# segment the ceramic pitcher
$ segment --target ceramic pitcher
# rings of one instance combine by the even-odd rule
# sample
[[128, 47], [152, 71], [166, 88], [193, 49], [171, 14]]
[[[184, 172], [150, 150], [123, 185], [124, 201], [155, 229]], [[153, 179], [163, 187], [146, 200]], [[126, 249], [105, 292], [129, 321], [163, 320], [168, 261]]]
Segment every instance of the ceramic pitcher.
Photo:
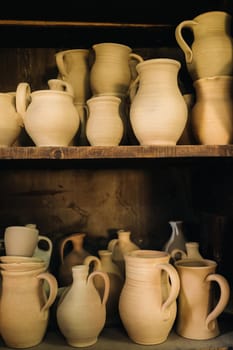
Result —
[[[28, 348], [37, 345], [42, 341], [47, 329], [49, 318], [50, 308], [56, 298], [57, 292], [57, 281], [53, 275], [45, 271], [45, 267], [32, 269], [30, 263], [26, 264], [28, 266], [28, 270], [25, 266], [24, 271], [19, 271], [1, 270], [2, 280], [2, 289], [0, 301], [0, 317], [1, 321], [0, 326], [0, 330], [1, 336], [8, 347], [17, 348]], [[43, 289], [45, 280], [49, 286], [49, 295], [47, 296]]]
[[[188, 111], [187, 107], [178, 85], [178, 72], [181, 66], [180, 62], [173, 59], [162, 58], [156, 59], [149, 59], [137, 65], [138, 77], [131, 85], [131, 97], [132, 101], [130, 109], [130, 119], [134, 133], [141, 145], [175, 145], [180, 137], [185, 127], [187, 121]], [[138, 88], [135, 96], [135, 87], [138, 83]]]
[[36, 146], [68, 146], [77, 132], [80, 124], [80, 119], [77, 111], [74, 105], [74, 97], [70, 92], [66, 91], [52, 90], [53, 89], [35, 91], [31, 93], [30, 85], [27, 83], [19, 83], [17, 87], [16, 105], [23, 118], [26, 131], [34, 142]]
[[[99, 271], [92, 272], [89, 274], [87, 265], [77, 265], [72, 268], [73, 280], [71, 287], [65, 289], [58, 303], [56, 315], [57, 315], [57, 322], [60, 330], [66, 339], [68, 344], [74, 347], [85, 347], [96, 343], [99, 335], [103, 328], [106, 320], [106, 303], [108, 298], [110, 285], [108, 276], [106, 273]], [[94, 284], [94, 278], [97, 276], [102, 278], [104, 283], [104, 292], [101, 298]]]
[[114, 95], [123, 94], [127, 94], [129, 86], [131, 79], [130, 60], [136, 60], [139, 62], [143, 61], [143, 59], [140, 55], [133, 53], [131, 48], [123, 44], [106, 42], [104, 43], [99, 43], [92, 46], [92, 48], [94, 55], [94, 61], [90, 73], [90, 82], [92, 93], [93, 95], [100, 94], [110, 94]]
[[[191, 339], [201, 340], [213, 338], [220, 334], [218, 323], [218, 317], [224, 310], [229, 300], [230, 292], [230, 288], [226, 278], [216, 272], [217, 263], [215, 261], [204, 259], [200, 260], [192, 259], [182, 259], [174, 263], [179, 275], [181, 285], [178, 300], [176, 331], [180, 336]], [[217, 284], [220, 290], [219, 298], [215, 301], [215, 296], [213, 282]]]
[[56, 60], [57, 67], [59, 72], [59, 76], [65, 81], [69, 82], [73, 88], [74, 92], [74, 103], [80, 103], [85, 104], [87, 99], [91, 97], [90, 83], [89, 79], [90, 72], [90, 68], [89, 49], [69, 49], [71, 50], [66, 50], [58, 52], [55, 56]]
[[8, 147], [13, 145], [17, 140], [21, 133], [23, 126], [23, 121], [21, 116], [18, 112], [18, 110], [16, 107], [16, 93], [0, 93], [0, 147]]
[[95, 146], [116, 146], [120, 143], [123, 136], [124, 130], [123, 122], [120, 115], [120, 107], [121, 99], [116, 96], [105, 95], [93, 97], [87, 101], [88, 111], [88, 117], [86, 127], [86, 135], [90, 145]]
[[193, 132], [197, 142], [201, 144], [208, 144], [223, 145], [232, 143], [233, 139], [233, 76], [214, 76], [196, 80], [194, 83], [194, 87], [196, 92], [196, 101], [192, 109], [191, 121], [192, 123]]
[[[233, 40], [231, 34], [231, 26], [232, 18], [230, 14], [223, 11], [211, 11], [209, 12], [203, 13], [191, 20], [182, 21], [175, 29], [175, 36], [178, 44], [183, 51], [184, 52], [187, 68], [193, 80], [219, 75], [233, 75]], [[194, 39], [191, 47], [184, 38], [182, 31], [184, 28], [189, 30], [193, 33]]]
[[176, 270], [169, 262], [170, 255], [166, 252], [151, 250], [136, 250], [125, 254], [126, 268], [126, 279], [120, 296], [119, 307], [120, 317], [129, 337], [136, 343], [146, 345], [158, 344], [164, 342], [167, 338], [175, 321], [177, 308], [176, 304], [176, 300], [178, 296], [180, 285], [178, 274]]

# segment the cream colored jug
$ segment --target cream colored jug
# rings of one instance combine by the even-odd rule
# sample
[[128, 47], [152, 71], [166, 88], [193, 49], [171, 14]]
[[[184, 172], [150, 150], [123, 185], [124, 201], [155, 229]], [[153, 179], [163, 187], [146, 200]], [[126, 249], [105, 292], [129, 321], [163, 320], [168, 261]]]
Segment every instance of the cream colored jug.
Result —
[[128, 92], [129, 85], [131, 80], [130, 60], [136, 60], [141, 63], [143, 59], [140, 55], [133, 53], [131, 48], [123, 44], [106, 42], [93, 45], [92, 48], [94, 54], [94, 58], [90, 73], [90, 82], [92, 93], [93, 95], [104, 94], [108, 94], [117, 95], [121, 94], [126, 95]]
[[[180, 336], [191, 339], [201, 340], [214, 338], [220, 334], [218, 323], [218, 317], [224, 310], [229, 300], [230, 294], [230, 287], [226, 279], [221, 275], [216, 272], [217, 264], [215, 261], [204, 259], [183, 259], [174, 263], [179, 275], [181, 285], [178, 300], [176, 331]], [[214, 290], [213, 283], [217, 283], [220, 290], [220, 294], [216, 301]]]
[[7, 147], [11, 146], [16, 142], [20, 135], [23, 127], [23, 121], [21, 116], [18, 112], [18, 110], [16, 107], [16, 94], [11, 92], [7, 93], [0, 93], [0, 147]]
[[151, 250], [136, 250], [125, 254], [126, 270], [126, 279], [120, 296], [119, 305], [119, 310], [121, 319], [130, 339], [136, 343], [144, 345], [150, 345], [162, 343], [166, 340], [171, 330], [175, 320], [177, 311], [176, 300], [178, 296], [180, 286], [179, 277], [177, 271], [169, 262], [170, 255], [166, 252]]
[[[53, 275], [45, 271], [45, 267], [32, 269], [30, 263], [28, 263], [28, 270], [26, 266], [27, 262], [24, 267], [24, 271], [3, 270], [1, 271], [2, 279], [2, 289], [0, 301], [0, 317], [1, 321], [0, 326], [0, 330], [1, 336], [8, 347], [17, 348], [28, 348], [39, 344], [43, 339], [47, 329], [49, 320], [50, 308], [55, 300], [57, 293], [57, 281]], [[45, 280], [49, 287], [48, 297], [45, 292], [43, 284]]]
[[[23, 118], [26, 131], [33, 141], [36, 146], [69, 146], [77, 132], [80, 124], [80, 119], [77, 111], [74, 105], [74, 96], [67, 89], [66, 91], [52, 90], [53, 89], [35, 91], [31, 93], [30, 84], [21, 82], [23, 83], [18, 83], [16, 99], [16, 105]], [[69, 84], [63, 81], [63, 85], [67, 87]]]
[[[199, 15], [192, 20], [186, 20], [181, 22], [175, 29], [175, 36], [178, 44], [183, 51], [184, 52], [187, 68], [193, 80], [219, 75], [233, 75], [233, 40], [231, 34], [231, 27], [232, 17], [230, 14], [223, 11], [210, 11]], [[184, 39], [182, 31], [184, 28], [189, 30], [193, 33], [194, 39], [190, 47]]]
[[91, 97], [90, 82], [90, 68], [89, 49], [69, 49], [71, 50], [66, 50], [58, 52], [55, 56], [57, 65], [59, 72], [59, 76], [65, 81], [69, 82], [73, 88], [74, 92], [74, 102], [77, 103], [85, 104], [87, 99]]
[[[138, 77], [130, 86], [131, 94], [130, 121], [135, 135], [141, 145], [175, 145], [181, 136], [186, 124], [188, 115], [188, 109], [180, 90], [178, 86], [178, 72], [181, 66], [180, 62], [173, 59], [163, 58], [149, 59], [137, 65]], [[138, 89], [135, 89], [138, 83]]]
[[196, 93], [196, 101], [192, 109], [191, 116], [191, 121], [194, 135], [198, 143], [203, 144], [223, 145], [232, 143], [233, 139], [233, 76], [213, 76], [215, 77], [210, 77], [199, 79], [194, 82], [194, 86]]

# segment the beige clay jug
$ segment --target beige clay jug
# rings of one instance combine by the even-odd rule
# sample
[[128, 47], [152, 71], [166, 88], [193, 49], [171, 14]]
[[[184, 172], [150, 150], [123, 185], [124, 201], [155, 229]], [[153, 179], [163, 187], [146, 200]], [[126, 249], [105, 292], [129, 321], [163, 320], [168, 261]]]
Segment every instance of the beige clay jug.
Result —
[[[137, 65], [138, 77], [130, 86], [131, 94], [130, 121], [135, 135], [141, 145], [175, 145], [181, 136], [187, 121], [188, 111], [187, 106], [181, 93], [178, 86], [178, 72], [181, 66], [180, 62], [173, 59], [163, 58], [158, 58], [154, 59], [149, 59]], [[138, 83], [138, 89], [135, 89]]]
[[[230, 288], [226, 278], [216, 272], [217, 264], [215, 261], [204, 259], [183, 259], [174, 263], [179, 275], [181, 285], [178, 300], [176, 331], [180, 336], [191, 339], [202, 340], [214, 338], [220, 334], [218, 323], [218, 317], [224, 310], [229, 300], [230, 294]], [[213, 283], [218, 285], [220, 291], [216, 301]]]
[[131, 76], [130, 61], [135, 60], [139, 62], [143, 62], [143, 58], [140, 55], [133, 53], [131, 48], [123, 44], [106, 42], [104, 43], [99, 43], [92, 46], [94, 57], [93, 62], [90, 73], [90, 83], [93, 96], [94, 95], [102, 94], [123, 95], [127, 95], [129, 86], [131, 80]]
[[[1, 336], [8, 347], [15, 348], [28, 348], [38, 345], [44, 338], [48, 325], [50, 310], [50, 308], [55, 300], [57, 293], [57, 281], [53, 275], [45, 271], [46, 267], [32, 268], [32, 263], [25, 263], [23, 271], [13, 270], [1, 270], [2, 280], [2, 289], [0, 301], [0, 317], [1, 321], [0, 326], [0, 330]], [[49, 288], [48, 296], [44, 290], [44, 284], [45, 280]]]
[[36, 146], [69, 146], [78, 130], [80, 123], [80, 118], [74, 104], [73, 90], [68, 83], [60, 81], [64, 88], [64, 92], [58, 89], [38, 90], [31, 93], [30, 85], [27, 83], [19, 83], [17, 88], [16, 105], [23, 118], [26, 131], [33, 141]]
[[171, 330], [175, 320], [177, 311], [176, 300], [178, 296], [180, 285], [178, 273], [175, 269], [169, 262], [170, 255], [166, 252], [151, 250], [137, 250], [125, 254], [126, 268], [126, 280], [120, 296], [119, 305], [119, 310], [121, 319], [130, 339], [136, 343], [144, 345], [150, 345], [162, 343], [166, 340]]
[[[106, 303], [108, 298], [110, 285], [107, 273], [99, 271], [92, 272], [89, 274], [87, 265], [79, 265], [72, 268], [73, 280], [72, 285], [68, 288], [65, 289], [58, 302], [57, 310], [56, 314], [57, 318], [57, 322], [60, 330], [69, 345], [75, 347], [84, 347], [92, 345], [96, 343], [99, 335], [105, 325], [106, 317]], [[98, 276], [103, 279], [104, 290], [102, 298], [94, 285], [94, 278]]]
[[91, 146], [116, 146], [120, 143], [123, 136], [124, 130], [123, 122], [120, 115], [120, 108], [121, 100], [118, 96], [104, 95], [90, 98], [87, 102], [88, 110], [88, 117], [86, 127], [86, 135], [89, 142]]
[[193, 132], [197, 142], [201, 144], [208, 144], [223, 145], [232, 143], [233, 139], [233, 76], [215, 76], [196, 80], [194, 83], [194, 87], [196, 92], [196, 101], [192, 109], [191, 121], [192, 123]]
[[[230, 14], [223, 11], [211, 11], [209, 12], [203, 13], [191, 20], [182, 21], [175, 29], [175, 35], [177, 43], [184, 52], [187, 68], [193, 80], [219, 75], [233, 75], [233, 40], [231, 34], [231, 27], [232, 17]], [[193, 33], [194, 39], [191, 46], [188, 45], [183, 36], [182, 29], [188, 29]]]
[[76, 103], [85, 104], [87, 99], [91, 97], [90, 83], [89, 79], [90, 71], [90, 60], [89, 56], [90, 54], [89, 49], [69, 49], [71, 50], [66, 50], [56, 53], [55, 57], [57, 66], [59, 73], [59, 77], [63, 80], [68, 82], [72, 87], [74, 91], [74, 102]]
[[23, 126], [23, 122], [22, 118], [18, 112], [18, 110], [16, 107], [16, 93], [0, 93], [0, 113], [1, 117], [0, 118], [0, 147], [8, 147], [13, 145], [18, 139], [21, 133]]

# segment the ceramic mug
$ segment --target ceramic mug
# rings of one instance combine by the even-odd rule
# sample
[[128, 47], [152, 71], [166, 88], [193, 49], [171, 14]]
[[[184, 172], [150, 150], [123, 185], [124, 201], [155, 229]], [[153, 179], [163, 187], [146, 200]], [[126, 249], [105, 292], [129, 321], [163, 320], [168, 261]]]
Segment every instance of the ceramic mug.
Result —
[[[216, 272], [217, 264], [214, 260], [201, 259], [182, 259], [175, 262], [175, 266], [178, 272], [180, 280], [180, 292], [178, 298], [177, 318], [176, 329], [177, 334], [183, 337], [196, 340], [212, 339], [220, 334], [217, 318], [224, 310], [229, 300], [230, 288], [226, 278]], [[219, 297], [215, 296], [214, 290], [212, 281], [219, 286]]]
[[5, 229], [4, 235], [4, 239], [6, 255], [21, 256], [32, 257], [34, 253], [39, 241], [46, 240], [50, 244], [49, 240], [46, 236], [40, 235], [38, 229], [33, 227], [21, 226], [10, 226]]

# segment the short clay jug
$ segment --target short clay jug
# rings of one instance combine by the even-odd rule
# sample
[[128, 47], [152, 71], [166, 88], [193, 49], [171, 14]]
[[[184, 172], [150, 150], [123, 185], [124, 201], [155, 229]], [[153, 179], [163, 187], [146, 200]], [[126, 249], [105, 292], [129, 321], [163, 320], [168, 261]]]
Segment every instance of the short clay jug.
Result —
[[[233, 40], [231, 34], [231, 27], [232, 17], [229, 13], [222, 11], [210, 11], [201, 14], [191, 20], [184, 20], [176, 27], [175, 32], [176, 41], [184, 53], [187, 67], [193, 81], [207, 77], [222, 75], [233, 75]], [[192, 32], [194, 38], [191, 47], [184, 38], [182, 33], [183, 29], [187, 29]]]
[[185, 251], [180, 249], [173, 249], [171, 252], [171, 256], [174, 260], [185, 259], [191, 259], [200, 260], [204, 259], [200, 253], [199, 248], [199, 242], [186, 242], [185, 245]]
[[[86, 257], [83, 263], [91, 268], [93, 264], [93, 271], [101, 271], [107, 273], [109, 278], [110, 284], [109, 296], [106, 305], [106, 321], [105, 326], [115, 326], [120, 324], [119, 312], [118, 307], [119, 301], [119, 297], [124, 283], [124, 279], [118, 266], [113, 262], [112, 257], [112, 253], [108, 250], [99, 250], [98, 253], [99, 257], [91, 255]], [[105, 288], [103, 278], [96, 276], [94, 280], [94, 284], [99, 291], [101, 296], [103, 296]]]
[[[63, 238], [60, 243], [60, 251], [59, 249], [61, 263], [60, 263], [58, 275], [59, 286], [61, 287], [70, 285], [72, 282], [72, 268], [74, 265], [78, 265], [82, 264], [86, 256], [91, 254], [85, 250], [83, 246], [84, 244], [84, 239], [86, 235], [85, 233], [74, 233]], [[71, 247], [67, 252], [66, 250], [69, 246], [70, 243]]]
[[[178, 272], [181, 284], [178, 299], [177, 319], [176, 326], [176, 331], [180, 336], [191, 339], [200, 340], [204, 340], [214, 338], [220, 334], [218, 323], [218, 317], [224, 310], [228, 303], [230, 295], [230, 288], [228, 282], [225, 277], [215, 272], [218, 264], [214, 261], [205, 259], [200, 260], [192, 259], [183, 259], [175, 262], [175, 266]], [[214, 284], [217, 284], [219, 288], [219, 295], [216, 300], [214, 289]]]
[[163, 250], [171, 254], [171, 253], [174, 249], [178, 249], [182, 251], [185, 251], [186, 247], [185, 245], [187, 240], [186, 239], [184, 232], [184, 230], [183, 221], [179, 220], [174, 221], [173, 219], [173, 221], [169, 221], [169, 224], [171, 228], [171, 234], [169, 238], [166, 242], [163, 247]]
[[[71, 286], [65, 289], [58, 302], [57, 310], [56, 314], [57, 318], [57, 322], [60, 330], [69, 345], [75, 347], [84, 347], [92, 345], [96, 343], [99, 335], [103, 328], [106, 320], [106, 303], [108, 298], [110, 285], [108, 276], [106, 273], [99, 271], [88, 273], [89, 267], [86, 265], [77, 265], [72, 268], [73, 277], [73, 281]], [[103, 279], [104, 289], [102, 298], [93, 283], [96, 276], [97, 276]]]
[[16, 107], [16, 93], [0, 93], [0, 116], [1, 114], [0, 121], [0, 147], [8, 147], [13, 145], [18, 139], [20, 135], [23, 128], [23, 120]]
[[[0, 301], [0, 317], [1, 321], [0, 326], [0, 330], [1, 336], [7, 346], [13, 348], [28, 348], [38, 345], [43, 339], [47, 329], [49, 320], [50, 308], [56, 298], [57, 292], [57, 281], [53, 275], [45, 271], [45, 267], [42, 268], [25, 270], [26, 271], [15, 271], [3, 270], [1, 271], [2, 279], [2, 289]], [[49, 286], [49, 296], [45, 294], [43, 285], [45, 280]]]
[[[30, 85], [27, 83], [19, 83], [17, 87], [16, 104], [19, 112], [23, 118], [26, 131], [36, 146], [69, 146], [73, 138], [77, 132], [80, 124], [80, 119], [77, 111], [74, 105], [74, 98], [69, 89], [65, 91], [60, 91], [56, 89], [38, 90], [31, 93]], [[63, 86], [69, 86], [69, 84], [63, 81]]]
[[129, 86], [131, 79], [131, 75], [130, 62], [132, 59], [142, 63], [143, 59], [140, 55], [133, 53], [131, 48], [129, 46], [117, 43], [106, 42], [92, 45], [93, 57], [94, 55], [93, 62], [90, 72], [90, 84], [92, 92], [92, 95], [105, 94], [109, 94], [116, 95], [120, 94], [127, 95]]
[[103, 96], [99, 96], [93, 97], [87, 101], [88, 111], [89, 109], [88, 116], [86, 127], [86, 135], [90, 145], [95, 146], [116, 146], [120, 143], [123, 136], [124, 130], [123, 122], [120, 115], [120, 106], [121, 100], [118, 96], [105, 95]]
[[55, 55], [56, 62], [59, 73], [59, 77], [63, 80], [68, 82], [73, 88], [74, 92], [74, 103], [80, 103], [85, 104], [87, 99], [91, 98], [90, 81], [90, 69], [91, 65], [90, 60], [90, 49], [71, 49], [58, 52]]
[[212, 77], [208, 77], [197, 80], [193, 83], [196, 93], [196, 101], [192, 109], [192, 114], [191, 119], [194, 136], [195, 136], [197, 143], [202, 144], [223, 145], [232, 143], [233, 139], [233, 76], [214, 76]]
[[125, 278], [125, 261], [124, 256], [126, 253], [131, 251], [140, 249], [140, 247], [135, 243], [131, 240], [131, 231], [121, 229], [117, 231], [117, 234], [118, 238], [115, 238], [109, 241], [107, 249], [111, 251], [112, 253], [112, 259], [114, 263], [116, 263], [120, 270], [123, 277]]
[[121, 319], [130, 339], [136, 343], [144, 345], [150, 345], [162, 343], [166, 340], [171, 330], [175, 320], [177, 308], [176, 301], [179, 291], [180, 286], [179, 277], [177, 271], [169, 262], [170, 255], [166, 252], [151, 250], [136, 250], [125, 254], [126, 268], [126, 279], [119, 300], [119, 310]]
[[[181, 66], [180, 62], [176, 60], [167, 58], [157, 58], [155, 59], [149, 59], [142, 62], [137, 65], [138, 77], [130, 86], [131, 94], [130, 121], [135, 135], [141, 145], [175, 145], [181, 136], [186, 124], [188, 115], [188, 109], [178, 85], [178, 72]], [[135, 85], [139, 87], [135, 91]]]

